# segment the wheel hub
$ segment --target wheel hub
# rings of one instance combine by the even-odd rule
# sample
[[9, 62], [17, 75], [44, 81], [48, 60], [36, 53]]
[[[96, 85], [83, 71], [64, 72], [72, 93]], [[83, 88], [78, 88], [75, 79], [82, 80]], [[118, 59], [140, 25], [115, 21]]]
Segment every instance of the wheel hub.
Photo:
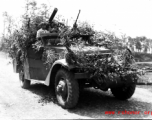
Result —
[[61, 82], [60, 80], [56, 88], [58, 94], [62, 95], [60, 96], [65, 96], [67, 94], [66, 89], [67, 91], [66, 86], [66, 85], [65, 81], [61, 80]]

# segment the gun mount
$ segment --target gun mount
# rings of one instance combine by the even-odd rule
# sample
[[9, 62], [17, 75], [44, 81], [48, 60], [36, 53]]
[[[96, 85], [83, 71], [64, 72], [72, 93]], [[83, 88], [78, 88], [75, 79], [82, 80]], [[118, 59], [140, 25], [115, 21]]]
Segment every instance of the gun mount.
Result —
[[70, 37], [71, 39], [76, 38], [76, 39], [81, 38], [85, 41], [88, 41], [88, 43], [92, 43], [90, 39], [91, 36], [93, 36], [93, 34], [90, 35], [89, 33], [89, 35], [85, 34], [81, 34], [81, 33], [78, 27], [77, 28], [77, 23], [81, 10], [79, 10], [79, 12], [75, 21], [73, 25], [72, 32], [71, 36]]

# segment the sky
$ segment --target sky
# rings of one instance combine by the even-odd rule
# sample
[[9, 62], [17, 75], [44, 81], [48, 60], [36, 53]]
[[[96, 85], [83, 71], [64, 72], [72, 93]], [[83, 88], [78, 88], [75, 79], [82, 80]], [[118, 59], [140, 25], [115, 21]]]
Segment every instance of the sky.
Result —
[[[96, 30], [107, 31], [115, 32], [117, 34], [115, 35], [125, 34], [128, 36], [134, 37], [139, 36], [145, 36], [152, 39], [152, 0], [35, 0], [38, 4], [39, 5], [43, 3], [47, 4], [48, 6], [52, 6], [52, 8], [58, 8], [58, 12], [57, 14], [63, 15], [66, 19], [70, 20], [71, 18], [75, 19], [77, 15], [79, 10], [81, 10], [81, 12], [79, 18], [80, 21], [88, 21], [89, 23], [94, 25]], [[24, 12], [25, 0], [1, 0], [0, 3], [0, 33], [2, 33], [4, 29], [4, 22], [2, 14], [5, 11], [16, 19], [19, 19], [20, 17]], [[70, 21], [69, 24], [71, 25]]]

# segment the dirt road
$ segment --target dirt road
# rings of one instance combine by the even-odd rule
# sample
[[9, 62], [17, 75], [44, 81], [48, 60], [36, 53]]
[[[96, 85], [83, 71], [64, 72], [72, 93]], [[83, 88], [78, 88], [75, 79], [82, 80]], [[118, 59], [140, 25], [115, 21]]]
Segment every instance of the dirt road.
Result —
[[[4, 53], [0, 53], [0, 120], [4, 120], [11, 119], [9, 120], [30, 119], [74, 119], [97, 118], [133, 118], [152, 118], [152, 86], [137, 86], [136, 91], [132, 98], [127, 101], [122, 101], [118, 100], [114, 97], [113, 96], [110, 91], [104, 92], [103, 92], [99, 90], [89, 89], [85, 89], [83, 93], [81, 94], [80, 98], [79, 103], [75, 109], [69, 110], [65, 110], [61, 108], [61, 107], [57, 105], [55, 97], [53, 93], [49, 91], [49, 88], [44, 85], [40, 83], [38, 83], [32, 82], [31, 89], [27, 90], [21, 88], [19, 83], [18, 74], [14, 73], [13, 74], [13, 69], [12, 64], [8, 64], [9, 59], [6, 59], [6, 57]], [[134, 115], [130, 114], [127, 114], [128, 110], [129, 111], [140, 111], [139, 114]], [[113, 111], [116, 113], [112, 115], [105, 114], [106, 111]], [[149, 115], [145, 114], [149, 112], [147, 112], [145, 111], [150, 111]], [[126, 110], [127, 112], [122, 112]]]

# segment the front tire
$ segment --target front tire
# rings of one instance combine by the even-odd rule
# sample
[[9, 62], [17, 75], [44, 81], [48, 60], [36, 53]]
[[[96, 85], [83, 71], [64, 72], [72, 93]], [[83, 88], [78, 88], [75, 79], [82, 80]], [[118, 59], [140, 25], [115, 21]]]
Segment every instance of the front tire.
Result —
[[72, 108], [75, 107], [78, 101], [79, 95], [79, 86], [77, 80], [74, 79], [74, 74], [64, 69], [60, 69], [57, 73], [55, 79], [55, 91], [58, 102], [60, 106], [66, 109]]
[[24, 72], [21, 70], [19, 73], [20, 86], [25, 89], [28, 89], [30, 86], [31, 81], [30, 80], [26, 80], [24, 77]]
[[136, 86], [137, 85], [133, 84], [132, 85], [120, 87], [118, 88], [111, 88], [111, 91], [113, 95], [117, 98], [121, 100], [125, 100], [131, 98], [132, 95], [134, 94]]

